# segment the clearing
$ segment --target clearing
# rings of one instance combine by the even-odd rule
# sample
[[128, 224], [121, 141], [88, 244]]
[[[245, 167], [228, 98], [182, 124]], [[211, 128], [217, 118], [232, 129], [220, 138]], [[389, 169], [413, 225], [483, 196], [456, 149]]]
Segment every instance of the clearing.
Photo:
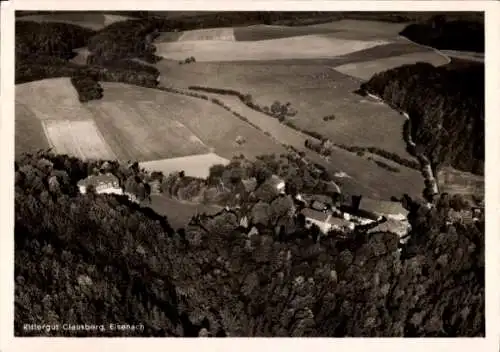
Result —
[[166, 159], [144, 162], [140, 163], [141, 168], [144, 168], [149, 171], [161, 171], [165, 176], [173, 172], [184, 171], [185, 175], [198, 178], [207, 178], [209, 175], [209, 170], [212, 165], [219, 164], [226, 165], [230, 163], [230, 160], [221, 157], [213, 153], [206, 154]]

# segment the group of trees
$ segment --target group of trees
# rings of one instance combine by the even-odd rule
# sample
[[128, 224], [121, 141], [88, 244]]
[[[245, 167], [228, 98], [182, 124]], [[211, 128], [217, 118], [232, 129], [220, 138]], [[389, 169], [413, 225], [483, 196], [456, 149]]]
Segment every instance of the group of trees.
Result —
[[290, 102], [282, 103], [278, 101], [274, 101], [271, 106], [262, 106], [256, 103], [253, 98], [251, 94], [244, 94], [235, 90], [231, 89], [216, 88], [199, 86], [189, 86], [189, 89], [195, 91], [199, 91], [224, 95], [229, 95], [238, 97], [242, 102], [250, 108], [278, 119], [281, 122], [285, 121], [286, 117], [291, 117], [296, 116], [297, 112], [292, 106]]
[[[223, 212], [204, 221], [194, 221], [185, 228], [174, 231], [165, 218], [120, 196], [79, 194], [75, 183], [103, 163], [89, 164], [79, 159], [46, 153], [19, 158], [15, 165], [15, 336], [37, 335], [108, 336], [291, 336], [299, 337], [390, 336], [485, 336], [484, 258], [484, 223], [444, 226], [443, 207], [450, 206], [444, 201], [431, 210], [406, 197], [405, 206], [410, 210], [411, 240], [398, 251], [398, 237], [390, 233], [356, 233], [350, 238], [321, 237], [293, 222], [289, 231], [276, 230], [273, 222], [261, 223], [258, 233], [251, 234], [239, 225], [237, 212]], [[29, 323], [55, 324], [63, 322], [73, 324], [142, 323], [145, 329], [135, 332], [93, 331], [73, 333], [69, 331], [31, 332], [23, 330], [22, 325]], [[279, 161], [268, 156], [267, 163], [271, 169]], [[272, 216], [287, 217], [287, 212]], [[286, 209], [286, 198], [280, 201]]]
[[[103, 94], [102, 90], [95, 81], [109, 81], [126, 83], [149, 87], [154, 87], [158, 84], [159, 72], [156, 68], [133, 60], [139, 58], [146, 60], [148, 51], [151, 46], [152, 37], [148, 33], [139, 31], [137, 35], [145, 34], [143, 39], [150, 45], [138, 55], [137, 51], [129, 52], [128, 46], [118, 53], [98, 55], [101, 49], [93, 44], [103, 36], [102, 31], [98, 32], [75, 25], [64, 23], [39, 23], [27, 21], [17, 21], [16, 26], [16, 83], [24, 83], [42, 79], [60, 77], [71, 77], [73, 85], [78, 92], [82, 102], [94, 99], [100, 99]], [[94, 45], [86, 65], [78, 65], [68, 61], [75, 56], [74, 50], [90, 44]], [[115, 34], [122, 33], [113, 26], [110, 31]], [[109, 40], [120, 47], [120, 37], [116, 37], [116, 42]], [[139, 45], [138, 41], [134, 41], [132, 45]]]
[[[429, 160], [434, 169], [447, 163], [460, 170], [472, 172], [478, 174], [484, 174], [484, 64], [472, 64], [457, 68], [453, 66], [435, 67], [426, 63], [418, 63], [413, 65], [405, 65], [376, 74], [367, 82], [362, 85], [363, 90], [380, 97], [390, 105], [408, 114], [411, 123], [404, 126], [410, 129], [409, 134], [413, 143], [421, 148], [423, 153]], [[415, 148], [408, 148], [415, 155]]]

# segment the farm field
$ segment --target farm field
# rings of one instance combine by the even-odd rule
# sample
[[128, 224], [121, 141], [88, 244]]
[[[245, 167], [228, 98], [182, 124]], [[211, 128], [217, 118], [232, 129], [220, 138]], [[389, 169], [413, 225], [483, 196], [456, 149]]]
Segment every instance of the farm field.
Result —
[[65, 120], [44, 120], [42, 123], [45, 133], [51, 146], [60, 153], [76, 156], [82, 159], [103, 159], [112, 160], [116, 158], [114, 154], [104, 140], [103, 137], [97, 128], [93, 120], [81, 120], [77, 121]]
[[334, 57], [388, 43], [387, 41], [377, 40], [364, 41], [360, 40], [348, 40], [318, 35], [307, 35], [287, 38], [257, 41], [248, 41], [240, 42], [224, 40], [205, 40], [156, 43], [157, 50], [156, 54], [165, 58], [175, 60], [182, 60], [193, 55], [198, 62], [209, 61], [230, 61], [253, 60], [284, 59], [301, 59]]
[[232, 27], [222, 28], [204, 29], [192, 30], [183, 32], [178, 38], [177, 41], [200, 41], [204, 40], [219, 41], [219, 40], [224, 41], [235, 41], [234, 31]]
[[[16, 85], [16, 121], [20, 129], [16, 129], [17, 140], [22, 140], [24, 135], [31, 140], [36, 140], [37, 145], [44, 146], [41, 125], [38, 130], [26, 124], [40, 125], [40, 120], [49, 120], [93, 121], [116, 157], [121, 160], [131, 160], [146, 161], [208, 153], [212, 151], [227, 158], [237, 155], [243, 154], [250, 158], [270, 152], [282, 153], [284, 148], [255, 128], [242, 121], [224, 109], [210, 102], [167, 92], [117, 83], [102, 83], [104, 90], [104, 96], [102, 100], [81, 104], [68, 78], [60, 78]], [[19, 152], [34, 150], [25, 142], [20, 142], [16, 148]], [[241, 135], [247, 142], [240, 145], [235, 141]], [[102, 159], [109, 156], [108, 152], [103, 152]]]
[[[171, 84], [179, 87], [193, 85], [233, 89], [245, 94], [251, 94], [256, 103], [263, 106], [270, 106], [274, 101], [291, 102], [293, 107], [298, 111], [297, 115], [287, 120], [303, 129], [320, 133], [335, 143], [368, 147], [373, 146], [410, 158], [406, 150], [406, 146], [401, 136], [404, 118], [395, 111], [368, 98], [361, 97], [353, 93], [361, 85], [359, 80], [335, 71], [329, 65], [278, 65], [227, 63], [196, 63], [188, 65], [178, 65], [164, 61], [157, 65], [164, 75], [161, 79], [162, 84]], [[335, 115], [335, 120], [326, 122], [322, 118], [331, 114]], [[274, 121], [269, 123], [274, 124], [279, 123], [266, 115], [260, 118]], [[372, 128], [365, 128], [368, 122]]]
[[207, 178], [209, 175], [209, 171], [210, 167], [216, 164], [220, 164], [225, 165], [229, 164], [230, 160], [221, 157], [213, 153], [204, 154], [159, 160], [149, 161], [140, 163], [141, 168], [143, 168], [149, 171], [161, 171], [165, 176], [173, 172], [184, 171], [185, 175], [188, 176], [200, 178]]
[[125, 16], [109, 14], [84, 12], [72, 13], [63, 12], [59, 14], [58, 13], [42, 14], [24, 16], [16, 18], [16, 21], [20, 21], [47, 22], [59, 22], [72, 24], [95, 30], [99, 30], [113, 23], [133, 19], [129, 17]]
[[430, 51], [423, 53], [414, 53], [391, 57], [378, 59], [377, 60], [361, 62], [351, 63], [335, 67], [335, 70], [348, 75], [364, 80], [370, 79], [374, 74], [407, 64], [412, 64], [419, 61], [427, 62], [435, 66], [441, 66], [449, 63], [451, 61], [448, 57], [439, 55]]
[[50, 146], [44, 132], [41, 121], [28, 109], [23, 105], [16, 102], [15, 107], [15, 155], [17, 156], [24, 152], [35, 152], [40, 149], [48, 149]]

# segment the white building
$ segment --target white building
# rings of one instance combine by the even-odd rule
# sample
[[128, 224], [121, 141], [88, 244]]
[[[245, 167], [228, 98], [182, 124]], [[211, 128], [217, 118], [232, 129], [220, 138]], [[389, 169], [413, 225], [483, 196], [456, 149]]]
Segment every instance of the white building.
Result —
[[331, 214], [307, 208], [300, 212], [305, 216], [306, 222], [306, 228], [310, 228], [314, 224], [320, 228], [321, 232], [325, 234], [332, 230], [354, 230], [354, 224], [346, 220], [341, 218], [333, 217]]
[[79, 181], [77, 185], [79, 189], [80, 193], [85, 194], [89, 186], [93, 186], [97, 194], [123, 194], [123, 191], [119, 184], [119, 181], [117, 177], [109, 173], [107, 174], [93, 175]]

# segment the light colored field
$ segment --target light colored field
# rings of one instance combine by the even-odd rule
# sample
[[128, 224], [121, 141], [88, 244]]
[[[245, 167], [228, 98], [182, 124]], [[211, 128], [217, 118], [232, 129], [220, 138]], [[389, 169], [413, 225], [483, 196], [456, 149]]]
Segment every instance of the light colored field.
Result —
[[84, 159], [116, 159], [114, 154], [104, 140], [101, 134], [97, 128], [93, 120], [76, 121], [68, 120], [43, 120], [43, 126], [46, 134], [51, 146], [59, 153], [72, 155]]
[[140, 163], [141, 167], [149, 171], [161, 171], [164, 175], [168, 175], [173, 172], [184, 171], [186, 176], [202, 178], [208, 178], [210, 167], [217, 164], [221, 164], [225, 165], [229, 164], [230, 160], [221, 157], [213, 153], [209, 153], [207, 154], [195, 155], [183, 157], [144, 162]]
[[221, 40], [181, 41], [165, 43], [156, 43], [157, 55], [174, 60], [181, 60], [194, 55], [197, 62], [224, 61], [267, 60], [321, 58], [330, 58], [348, 54], [357, 51], [385, 44], [386, 41], [379, 40], [365, 41], [340, 39], [318, 35], [309, 35], [288, 38], [257, 41], [234, 42]]
[[53, 78], [16, 85], [16, 93], [15, 98], [17, 102], [28, 107], [35, 115], [39, 120], [52, 119], [88, 120], [93, 118], [84, 105], [80, 104], [78, 98], [78, 94], [68, 78]]
[[182, 33], [178, 40], [179, 41], [201, 41], [205, 40], [216, 41], [234, 41], [235, 39], [234, 32], [233, 28], [227, 27], [229, 28], [219, 28], [203, 29], [186, 31]]
[[105, 134], [107, 139], [115, 140], [112, 144], [117, 149], [128, 149], [130, 156], [140, 156], [139, 160], [153, 160], [170, 156], [180, 156], [207, 152], [208, 148], [185, 126], [177, 121], [168, 117], [168, 112], [160, 105], [146, 101], [104, 101], [89, 103], [89, 109], [93, 114], [99, 128], [109, 132]]
[[[285, 149], [270, 138], [222, 108], [210, 102], [177, 94], [150, 89], [137, 87], [116, 83], [102, 83], [104, 90], [104, 99], [98, 102], [93, 102], [89, 105], [95, 105], [98, 109], [101, 104], [127, 102], [137, 105], [137, 102], [145, 101], [154, 102], [148, 105], [154, 108], [157, 113], [148, 115], [151, 127], [157, 129], [157, 126], [167, 120], [172, 120], [185, 126], [194, 135], [201, 140], [207, 147], [214, 148], [216, 153], [230, 159], [234, 155], [243, 154], [250, 158], [270, 152], [282, 153]], [[175, 147], [162, 149], [162, 155], [154, 158], [139, 158], [139, 160], [152, 160], [196, 154], [197, 151], [183, 150], [182, 154], [175, 151], [184, 149], [184, 145], [200, 145], [192, 142], [187, 143], [188, 137], [183, 144], [177, 143]], [[247, 142], [241, 145], [235, 143], [237, 136], [242, 136]], [[106, 135], [119, 134], [110, 129], [109, 133], [102, 132]], [[98, 124], [100, 128], [107, 128], [108, 124]], [[165, 136], [161, 136], [162, 143], [167, 144]], [[121, 141], [118, 145], [123, 145], [126, 143]], [[206, 153], [207, 149], [199, 152]], [[129, 140], [129, 136], [123, 140]], [[142, 128], [146, 127], [145, 123]]]
[[436, 66], [440, 66], [449, 63], [449, 59], [445, 56], [433, 51], [427, 51], [419, 53], [414, 53], [375, 60], [362, 62], [351, 63], [335, 67], [336, 70], [344, 74], [349, 75], [364, 80], [370, 79], [374, 74], [406, 64], [413, 64], [419, 62], [426, 62]]

